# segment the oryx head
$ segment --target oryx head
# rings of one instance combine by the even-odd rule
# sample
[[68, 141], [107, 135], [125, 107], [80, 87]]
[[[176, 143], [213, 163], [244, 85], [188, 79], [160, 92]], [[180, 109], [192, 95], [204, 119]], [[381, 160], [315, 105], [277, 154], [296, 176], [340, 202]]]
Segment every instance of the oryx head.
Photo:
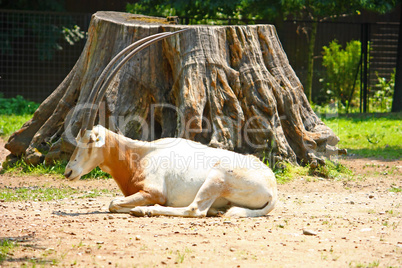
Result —
[[[101, 74], [96, 82], [90, 95], [88, 96], [87, 103], [91, 105], [91, 108], [83, 114], [82, 118], [83, 118], [81, 129], [76, 138], [77, 146], [65, 170], [65, 175], [68, 179], [73, 180], [79, 179], [83, 175], [89, 172], [98, 165], [103, 162], [103, 154], [102, 148], [105, 144], [105, 137], [106, 129], [100, 126], [93, 127], [97, 111], [97, 107], [105, 95], [107, 89], [114, 77], [124, 64], [141, 50], [158, 41], [188, 30], [189, 29], [185, 29], [174, 32], [165, 32], [152, 35], [137, 41], [124, 49], [112, 59]], [[126, 55], [123, 59], [120, 58]]]
[[65, 172], [65, 177], [70, 180], [78, 180], [82, 176], [88, 173], [104, 161], [103, 149], [105, 145], [105, 141], [106, 129], [99, 125], [90, 130], [81, 130], [78, 134], [76, 139], [77, 145], [71, 157], [69, 162], [66, 167]]

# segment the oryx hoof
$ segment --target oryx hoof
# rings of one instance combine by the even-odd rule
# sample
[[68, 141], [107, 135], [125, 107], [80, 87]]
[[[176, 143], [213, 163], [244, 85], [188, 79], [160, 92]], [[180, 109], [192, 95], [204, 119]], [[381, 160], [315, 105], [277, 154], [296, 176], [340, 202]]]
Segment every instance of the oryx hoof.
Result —
[[137, 207], [132, 209], [131, 209], [129, 213], [134, 216], [139, 217], [150, 216], [148, 217], [152, 216], [152, 213], [149, 211], [143, 208]]
[[109, 207], [109, 212], [114, 213], [118, 213], [118, 209], [121, 207], [114, 205], [116, 204], [110, 204]]
[[118, 197], [120, 198], [114, 198], [116, 199], [112, 200], [109, 206], [109, 211], [113, 213], [118, 213], [121, 208], [120, 203], [121, 205], [121, 201], [125, 198]]

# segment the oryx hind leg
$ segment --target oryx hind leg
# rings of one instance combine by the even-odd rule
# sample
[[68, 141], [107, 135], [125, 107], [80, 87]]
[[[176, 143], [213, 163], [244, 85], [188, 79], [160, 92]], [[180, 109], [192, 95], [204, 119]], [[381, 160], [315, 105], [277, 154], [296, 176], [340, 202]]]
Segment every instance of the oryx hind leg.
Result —
[[160, 215], [169, 216], [194, 217], [204, 217], [208, 214], [209, 215], [217, 215], [218, 211], [214, 208], [210, 209], [212, 205], [220, 196], [221, 198], [225, 191], [223, 173], [217, 170], [212, 170], [203, 184], [197, 193], [196, 197], [190, 205], [186, 207], [174, 207], [152, 206], [142, 206], [136, 207], [130, 210], [130, 214], [137, 216], [142, 216], [146, 215], [151, 216], [156, 216]]

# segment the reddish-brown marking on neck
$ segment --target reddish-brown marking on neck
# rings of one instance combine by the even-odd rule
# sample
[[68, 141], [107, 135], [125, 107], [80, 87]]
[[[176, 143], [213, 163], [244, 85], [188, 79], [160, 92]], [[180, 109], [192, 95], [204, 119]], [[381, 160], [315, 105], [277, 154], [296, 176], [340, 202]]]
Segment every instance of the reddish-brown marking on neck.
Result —
[[144, 170], [140, 165], [139, 161], [149, 150], [141, 147], [135, 148], [131, 146], [123, 146], [125, 142], [117, 138], [117, 134], [109, 131], [105, 136], [104, 157], [104, 162], [100, 165], [108, 168], [110, 174], [114, 179], [125, 196], [128, 196], [144, 190], [144, 181], [145, 177]]

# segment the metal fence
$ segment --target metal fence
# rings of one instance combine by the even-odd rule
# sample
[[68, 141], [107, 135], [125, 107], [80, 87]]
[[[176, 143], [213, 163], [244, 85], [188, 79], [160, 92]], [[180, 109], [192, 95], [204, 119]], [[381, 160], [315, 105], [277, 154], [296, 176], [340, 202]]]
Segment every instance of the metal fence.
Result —
[[[366, 64], [367, 71], [365, 72], [364, 60], [360, 61], [361, 66], [356, 66], [358, 84], [361, 85], [360, 100], [360, 111], [363, 112], [369, 111], [370, 102], [374, 101], [373, 97], [377, 91], [381, 89], [378, 85], [378, 77], [385, 78], [388, 82], [396, 67], [397, 56], [399, 23], [351, 23], [329, 22], [320, 22], [318, 26], [314, 54], [313, 100], [319, 101], [321, 97], [323, 85], [321, 79], [325, 76], [326, 70], [322, 63], [323, 53], [323, 46], [328, 46], [330, 42], [336, 39], [344, 48], [347, 42], [354, 40], [360, 40], [362, 54], [366, 51], [366, 56], [368, 60]], [[291, 65], [294, 69], [302, 83], [307, 79], [308, 38], [303, 29], [309, 29], [311, 26], [311, 22], [285, 21], [284, 31], [279, 33], [280, 38]], [[363, 59], [365, 55], [361, 55]]]
[[84, 31], [88, 30], [91, 14], [75, 14], [40, 12], [32, 12], [10, 11], [0, 10], [0, 91], [6, 97], [13, 97], [17, 95], [21, 95], [28, 99], [39, 102], [43, 101], [62, 81], [72, 68], [79, 57], [82, 50], [85, 44], [85, 39], [76, 42], [72, 45], [67, 41], [70, 36], [62, 29], [73, 29], [76, 24]]
[[[71, 29], [77, 24], [83, 31], [87, 31], [92, 14], [76, 14], [10, 11], [0, 10], [0, 92], [7, 97], [21, 95], [28, 99], [40, 102], [44, 100], [61, 82], [69, 72], [79, 57], [85, 43], [85, 39], [79, 41], [72, 45], [67, 42], [63, 32], [64, 27]], [[371, 24], [326, 22], [319, 23], [314, 54], [315, 58], [314, 66], [313, 99], [319, 99], [320, 90], [322, 86], [320, 79], [326, 71], [322, 66], [322, 47], [336, 38], [342, 46], [352, 40], [361, 40], [365, 38], [370, 42], [371, 49], [369, 57], [370, 61], [370, 68], [366, 76], [368, 83], [368, 98], [373, 95], [377, 83], [376, 72], [381, 76], [388, 79], [396, 65], [398, 31], [399, 23], [377, 23]], [[293, 68], [303, 84], [306, 80], [307, 72], [308, 35], [306, 33], [310, 26], [311, 22], [297, 21], [285, 21], [278, 33], [285, 51]], [[222, 21], [222, 24], [238, 24], [237, 20]], [[191, 23], [191, 19], [182, 18], [181, 24]], [[247, 21], [243, 23], [268, 23], [263, 21]], [[362, 29], [368, 29], [365, 36]], [[364, 78], [362, 73], [360, 79]]]

